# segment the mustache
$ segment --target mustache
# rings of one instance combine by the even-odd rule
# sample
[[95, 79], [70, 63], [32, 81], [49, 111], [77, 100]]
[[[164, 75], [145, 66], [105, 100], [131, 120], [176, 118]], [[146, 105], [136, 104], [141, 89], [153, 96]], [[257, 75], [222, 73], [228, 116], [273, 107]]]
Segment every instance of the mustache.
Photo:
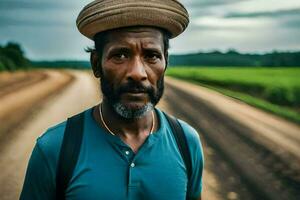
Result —
[[126, 93], [130, 92], [128, 93], [153, 93], [155, 89], [150, 86], [146, 86], [140, 83], [134, 82], [128, 82], [128, 83], [123, 85], [119, 87], [117, 93], [119, 94]]

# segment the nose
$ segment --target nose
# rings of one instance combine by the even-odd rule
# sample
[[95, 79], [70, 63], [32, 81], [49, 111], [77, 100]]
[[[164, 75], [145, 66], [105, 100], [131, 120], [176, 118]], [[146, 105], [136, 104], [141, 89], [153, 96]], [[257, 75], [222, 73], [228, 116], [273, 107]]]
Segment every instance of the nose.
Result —
[[128, 67], [127, 74], [127, 80], [139, 82], [141, 81], [145, 81], [147, 78], [147, 74], [145, 70], [145, 66], [140, 57], [138, 56], [136, 56], [130, 63]]

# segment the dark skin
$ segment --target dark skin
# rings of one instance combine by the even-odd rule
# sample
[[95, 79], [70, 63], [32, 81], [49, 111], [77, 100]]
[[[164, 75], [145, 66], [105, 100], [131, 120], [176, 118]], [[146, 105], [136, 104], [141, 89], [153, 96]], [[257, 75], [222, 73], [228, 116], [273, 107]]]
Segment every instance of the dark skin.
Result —
[[[162, 34], [158, 29], [145, 27], [138, 28], [129, 28], [116, 31], [112, 31], [109, 37], [109, 42], [105, 45], [101, 61], [99, 60], [99, 56], [96, 52], [92, 52], [91, 57], [91, 63], [95, 77], [100, 78], [104, 75], [113, 84], [114, 88], [126, 83], [131, 80], [137, 81], [146, 86], [150, 85], [157, 89], [157, 82], [164, 74], [166, 67], [166, 59], [164, 53], [163, 38]], [[102, 103], [103, 115], [105, 122], [109, 128], [117, 136], [121, 138], [124, 142], [130, 146], [132, 150], [136, 153], [149, 135], [152, 125], [153, 120], [151, 111], [147, 113], [143, 117], [134, 119], [126, 119], [119, 116], [112, 108], [104, 95]], [[126, 93], [121, 95], [121, 102], [128, 107], [133, 108], [141, 107], [150, 101], [147, 93]], [[101, 121], [99, 114], [99, 110], [96, 107], [93, 111], [93, 115], [96, 121], [105, 129], [106, 129]], [[154, 120], [155, 122], [154, 131], [158, 129], [158, 119], [154, 112]], [[197, 199], [201, 200], [201, 196]]]
[[[145, 86], [152, 86], [157, 89], [157, 82], [164, 74], [166, 66], [166, 62], [163, 51], [163, 38], [162, 34], [158, 29], [142, 27], [140, 28], [130, 28], [111, 32], [109, 36], [109, 41], [104, 47], [101, 63], [99, 63], [99, 57], [96, 52], [92, 52], [91, 57], [91, 61], [94, 73], [97, 78], [104, 76], [113, 84], [114, 88], [118, 87], [132, 80], [139, 82]], [[103, 97], [102, 105], [104, 120], [108, 127], [127, 144], [131, 147], [134, 152], [137, 152], [140, 147], [148, 136], [152, 127], [153, 118], [152, 117], [152, 112], [149, 112], [144, 116], [140, 118], [129, 119], [125, 119], [119, 116], [112, 108], [105, 97]], [[125, 93], [121, 95], [121, 103], [131, 109], [140, 108], [150, 101], [147, 93]], [[98, 109], [94, 109], [94, 118], [103, 126], [100, 119]], [[158, 122], [156, 115], [154, 114], [155, 125], [154, 129], [156, 131]]]

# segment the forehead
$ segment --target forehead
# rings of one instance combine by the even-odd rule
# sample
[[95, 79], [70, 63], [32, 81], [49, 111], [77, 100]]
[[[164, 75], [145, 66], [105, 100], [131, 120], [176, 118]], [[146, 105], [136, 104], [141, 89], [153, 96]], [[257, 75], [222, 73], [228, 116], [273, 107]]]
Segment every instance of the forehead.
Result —
[[106, 46], [123, 45], [133, 45], [140, 44], [144, 47], [148, 47], [146, 46], [153, 47], [162, 48], [163, 44], [163, 35], [162, 31], [156, 28], [148, 27], [128, 27], [130, 28], [125, 28], [114, 30], [109, 31], [107, 34], [107, 42]]

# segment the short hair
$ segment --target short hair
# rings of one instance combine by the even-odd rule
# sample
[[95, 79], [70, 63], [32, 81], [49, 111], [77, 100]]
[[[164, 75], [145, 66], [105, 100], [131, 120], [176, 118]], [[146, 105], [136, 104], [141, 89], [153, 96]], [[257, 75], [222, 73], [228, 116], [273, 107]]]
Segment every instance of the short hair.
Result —
[[[102, 60], [103, 51], [104, 47], [108, 42], [108, 37], [109, 31], [103, 31], [105, 32], [100, 32], [95, 35], [94, 37], [95, 47], [93, 48], [88, 47], [88, 48], [84, 50], [89, 53], [96, 51], [99, 56], [99, 59]], [[171, 34], [167, 31], [164, 29], [158, 28], [158, 30], [160, 30], [163, 36], [163, 46], [164, 54], [166, 62], [166, 68], [168, 64], [168, 51], [170, 46], [169, 41], [171, 37]]]

